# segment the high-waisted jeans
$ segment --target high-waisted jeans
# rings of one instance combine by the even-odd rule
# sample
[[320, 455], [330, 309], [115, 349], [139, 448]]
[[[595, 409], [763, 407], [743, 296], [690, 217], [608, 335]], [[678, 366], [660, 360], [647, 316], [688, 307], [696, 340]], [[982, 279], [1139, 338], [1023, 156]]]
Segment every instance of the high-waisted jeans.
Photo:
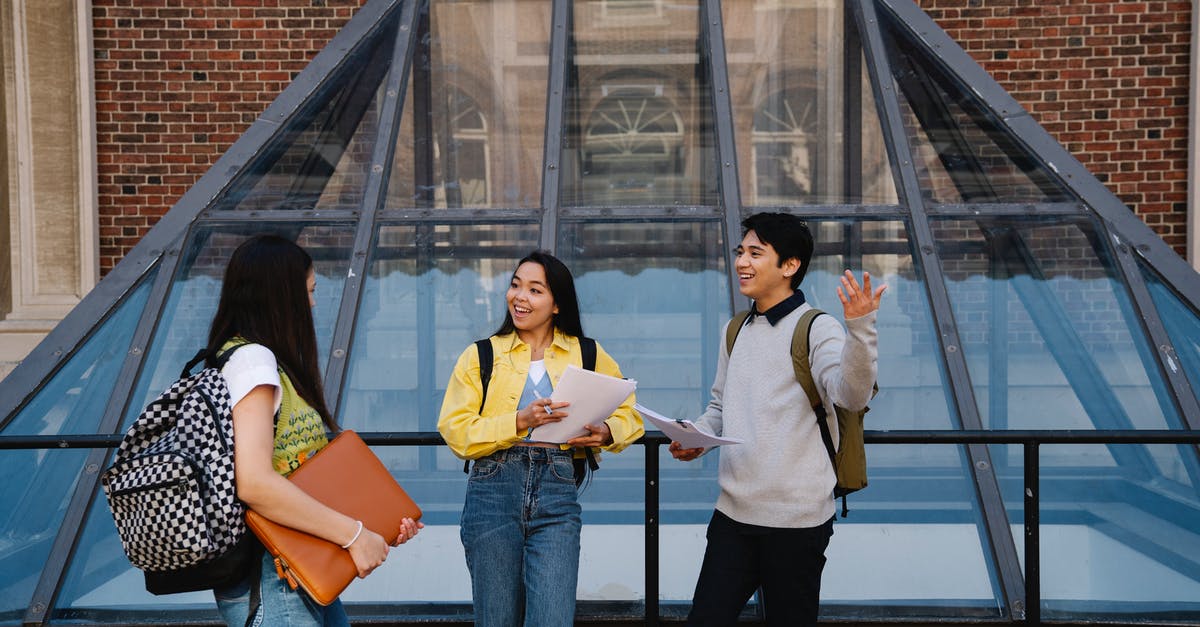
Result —
[[568, 627], [573, 624], [580, 544], [581, 510], [577, 497], [571, 451], [554, 448], [515, 446], [475, 461], [470, 474], [460, 530], [468, 568], [471, 574], [476, 626], [481, 627]]

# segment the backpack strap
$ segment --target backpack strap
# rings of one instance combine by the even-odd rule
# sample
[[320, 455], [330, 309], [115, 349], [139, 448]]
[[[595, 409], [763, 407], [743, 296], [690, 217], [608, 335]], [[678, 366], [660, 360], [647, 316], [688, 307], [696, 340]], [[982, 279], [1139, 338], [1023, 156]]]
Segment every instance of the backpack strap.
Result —
[[726, 344], [727, 356], [731, 354], [736, 338], [740, 331], [745, 325], [750, 313], [750, 310], [744, 310], [735, 314], [731, 319], [726, 329]]
[[206, 347], [201, 348], [187, 363], [184, 367], [179, 377], [181, 379], [188, 377], [193, 369], [202, 362], [206, 362], [211, 357], [213, 360], [213, 366], [219, 370], [223, 368], [235, 352], [240, 348], [247, 345], [248, 341], [232, 345], [228, 350], [222, 352], [218, 349], [211, 350]]
[[595, 371], [597, 359], [597, 346], [596, 341], [592, 338], [580, 336], [579, 338], [582, 356], [582, 365], [585, 370]]
[[[479, 410], [481, 413], [486, 401], [487, 391], [491, 376], [494, 363], [494, 353], [490, 337], [478, 340], [474, 342], [478, 354], [479, 364], [479, 369], [482, 392]], [[469, 473], [471, 460], [464, 460], [464, 473]]]
[[836, 458], [835, 448], [827, 419], [828, 414], [812, 376], [809, 358], [809, 342], [812, 325], [817, 317], [824, 314], [823, 311], [813, 308], [803, 314], [797, 323], [793, 334], [791, 350], [793, 366], [796, 380], [800, 383], [810, 401], [817, 417], [822, 439], [832, 463]]
[[[597, 358], [597, 346], [596, 341], [592, 338], [581, 336], [579, 338], [582, 357], [582, 364], [584, 369], [591, 371], [595, 371]], [[579, 464], [575, 465], [575, 479], [577, 486], [581, 485], [586, 477], [589, 470], [592, 471], [598, 470], [598, 463], [592, 448], [588, 447], [584, 449], [586, 464], [586, 469]]]
[[494, 356], [493, 349], [490, 338], [479, 339], [475, 343], [478, 354], [479, 362], [480, 378], [482, 389], [481, 401], [479, 410], [482, 412], [486, 399], [488, 387], [494, 363]]

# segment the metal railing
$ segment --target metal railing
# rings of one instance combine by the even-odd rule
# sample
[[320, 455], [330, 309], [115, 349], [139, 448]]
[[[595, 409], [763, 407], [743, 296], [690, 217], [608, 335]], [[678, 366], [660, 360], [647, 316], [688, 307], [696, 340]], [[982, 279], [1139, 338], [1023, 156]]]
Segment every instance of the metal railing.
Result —
[[[864, 440], [869, 444], [948, 444], [1021, 445], [1023, 450], [1024, 486], [1023, 524], [1024, 528], [1024, 589], [1026, 610], [1023, 617], [1013, 616], [1013, 623], [1032, 625], [1041, 624], [1039, 447], [1049, 444], [1180, 444], [1200, 445], [1200, 430], [1009, 430], [1005, 431], [907, 430], [903, 431], [866, 431]], [[645, 451], [645, 625], [659, 625], [659, 528], [660, 446], [670, 442], [662, 433], [649, 431], [639, 442]], [[51, 449], [114, 448], [121, 442], [122, 435], [76, 435], [20, 436], [0, 436], [0, 449]], [[424, 446], [443, 445], [444, 441], [437, 432], [358, 432], [365, 442], [373, 446]]]

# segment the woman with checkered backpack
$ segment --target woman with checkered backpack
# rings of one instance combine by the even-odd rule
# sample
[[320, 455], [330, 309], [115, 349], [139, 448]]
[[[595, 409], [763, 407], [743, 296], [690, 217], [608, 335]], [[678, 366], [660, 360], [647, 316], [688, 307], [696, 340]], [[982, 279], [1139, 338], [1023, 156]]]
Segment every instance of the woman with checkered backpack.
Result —
[[[214, 354], [242, 344], [222, 369], [229, 390], [233, 416], [235, 472], [238, 496], [247, 507], [278, 523], [336, 543], [349, 552], [362, 578], [384, 562], [390, 547], [380, 535], [363, 527], [362, 523], [323, 505], [289, 482], [285, 477], [328, 443], [326, 432], [340, 430], [325, 403], [312, 312], [316, 279], [311, 257], [298, 245], [284, 237], [261, 235], [249, 238], [234, 251], [226, 270], [219, 303], [209, 334], [208, 347]], [[254, 561], [240, 583], [213, 591], [221, 614], [227, 625], [349, 626], [349, 620], [339, 600], [323, 607], [276, 575], [271, 556], [262, 550], [263, 558]], [[397, 544], [415, 536], [422, 525], [406, 518]]]

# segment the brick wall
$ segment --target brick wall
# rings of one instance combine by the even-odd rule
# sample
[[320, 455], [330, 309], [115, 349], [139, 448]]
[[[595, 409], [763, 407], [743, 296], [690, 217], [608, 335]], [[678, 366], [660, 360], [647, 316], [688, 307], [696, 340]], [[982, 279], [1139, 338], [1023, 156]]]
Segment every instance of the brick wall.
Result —
[[99, 238], [101, 271], [109, 271], [206, 170], [213, 164], [351, 17], [366, 0], [93, 0], [99, 191]]
[[1188, 79], [1191, 2], [1108, 0], [918, 0], [918, 4], [1014, 97], [1051, 134], [1181, 254], [1185, 254], [1186, 232]]

